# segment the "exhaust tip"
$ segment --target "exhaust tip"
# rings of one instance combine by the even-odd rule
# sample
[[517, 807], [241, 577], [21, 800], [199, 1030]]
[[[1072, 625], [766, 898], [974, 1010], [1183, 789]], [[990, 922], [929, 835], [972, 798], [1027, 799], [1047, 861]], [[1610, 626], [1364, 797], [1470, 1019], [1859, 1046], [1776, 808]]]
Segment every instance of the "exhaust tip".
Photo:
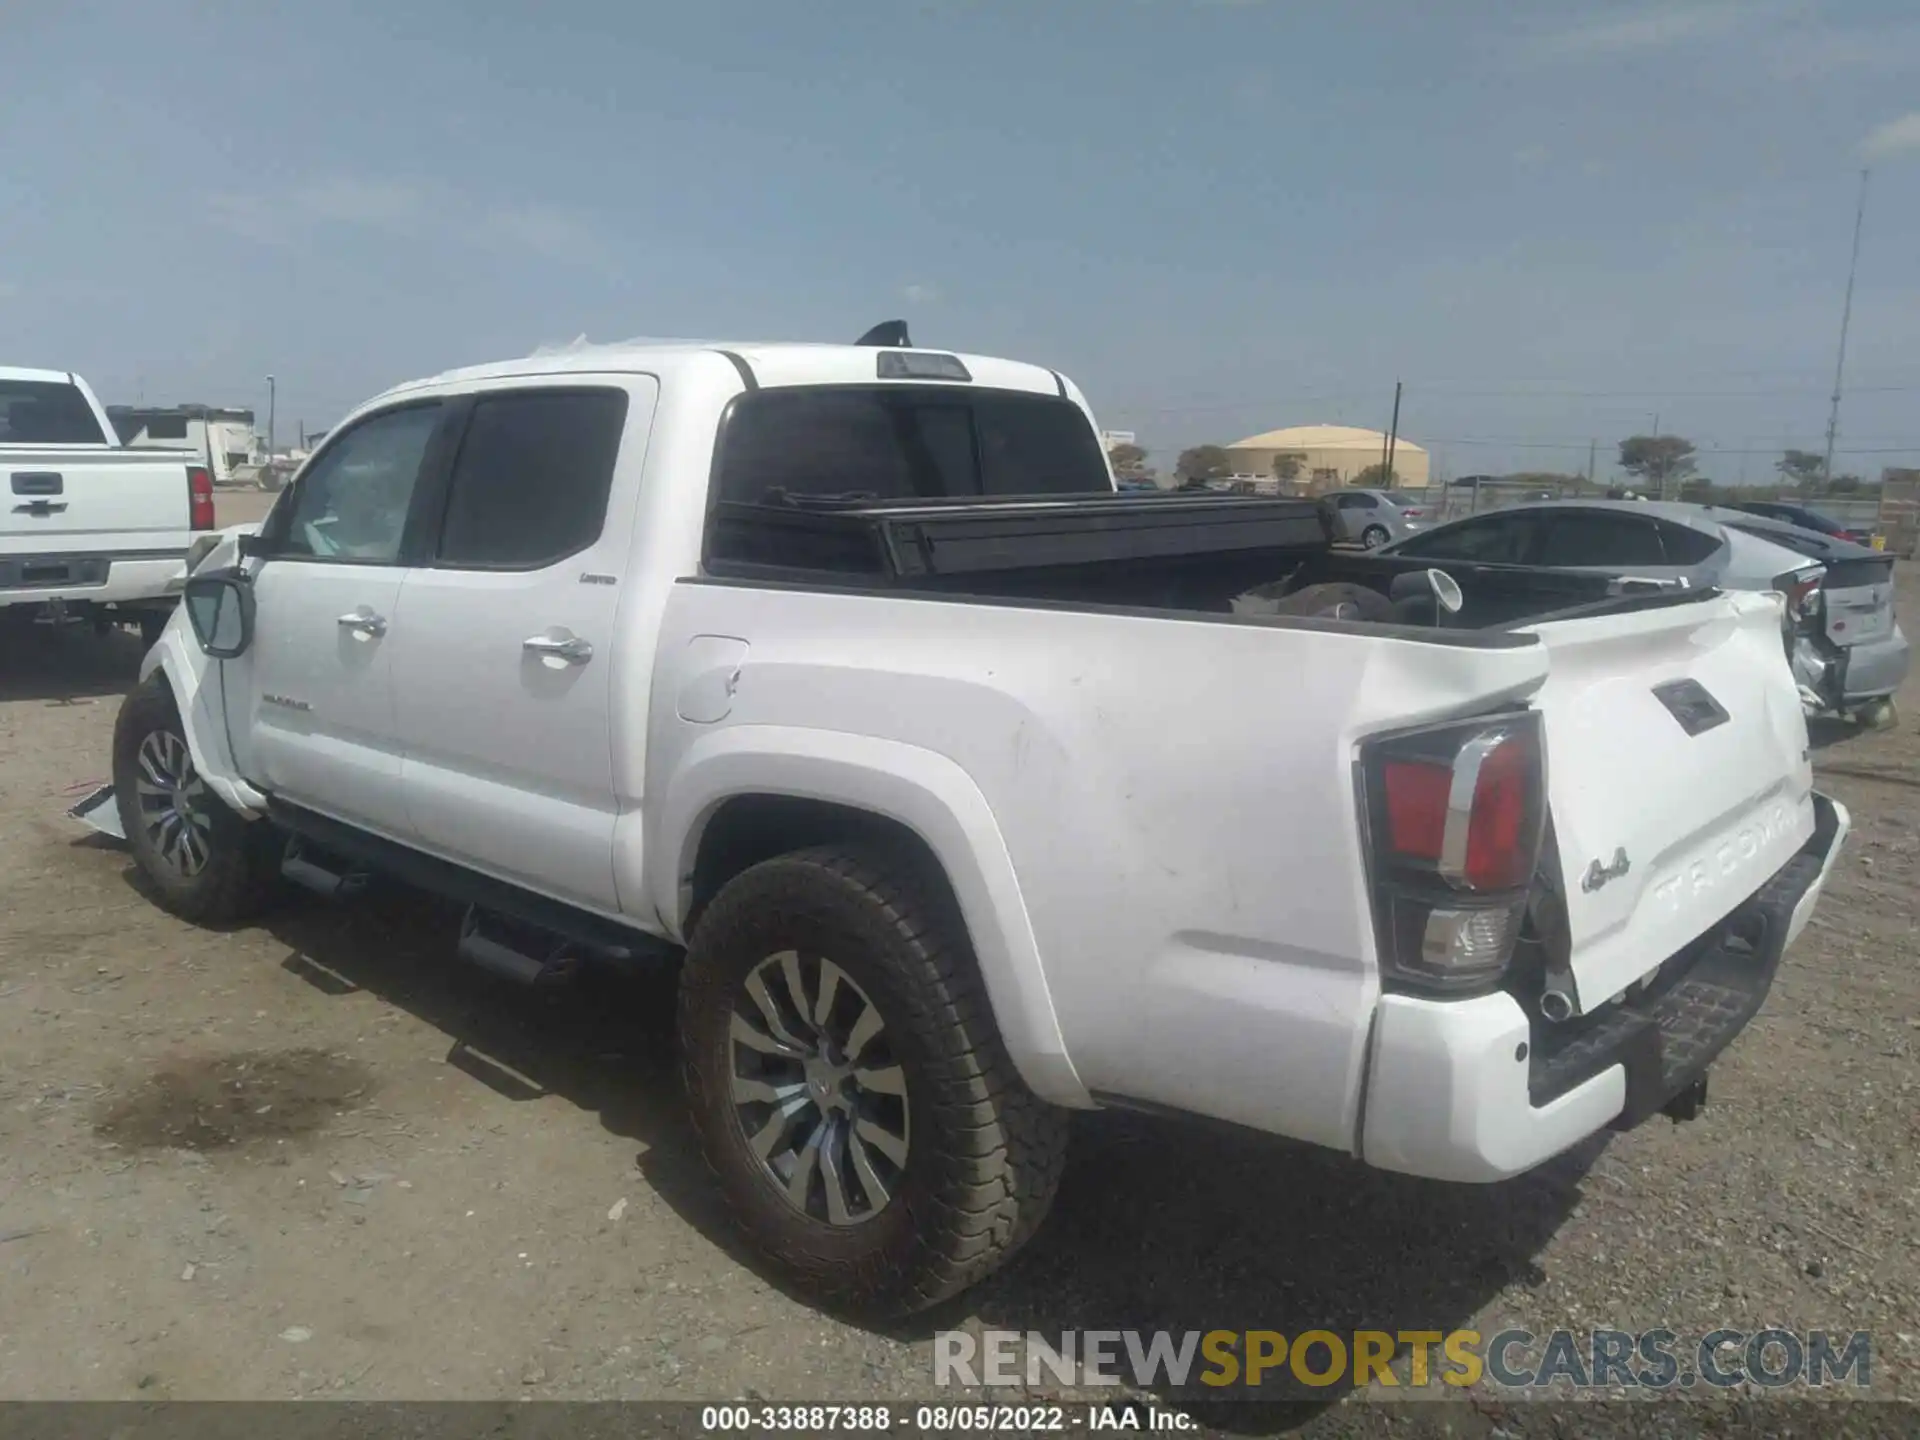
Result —
[[1561, 990], [1548, 990], [1541, 996], [1539, 1008], [1543, 1019], [1555, 1024], [1563, 1023], [1574, 1015], [1574, 1006], [1571, 997]]

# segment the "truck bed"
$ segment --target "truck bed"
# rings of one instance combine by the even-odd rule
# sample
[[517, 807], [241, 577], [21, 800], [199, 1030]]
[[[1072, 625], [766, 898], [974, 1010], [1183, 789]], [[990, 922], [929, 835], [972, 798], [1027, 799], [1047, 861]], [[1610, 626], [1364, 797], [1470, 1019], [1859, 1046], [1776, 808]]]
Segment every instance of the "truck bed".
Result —
[[[989, 598], [1046, 600], [1225, 614], [1248, 594], [1283, 595], [1313, 584], [1345, 582], [1390, 595], [1396, 577], [1430, 568], [1422, 562], [1335, 548], [1330, 514], [1314, 499], [1122, 493], [1109, 496], [885, 501], [860, 500], [715, 505], [708, 527], [706, 570], [715, 577], [808, 583]], [[1605, 577], [1516, 567], [1449, 566], [1468, 598], [1463, 629], [1509, 624], [1606, 600], [1612, 595]]]

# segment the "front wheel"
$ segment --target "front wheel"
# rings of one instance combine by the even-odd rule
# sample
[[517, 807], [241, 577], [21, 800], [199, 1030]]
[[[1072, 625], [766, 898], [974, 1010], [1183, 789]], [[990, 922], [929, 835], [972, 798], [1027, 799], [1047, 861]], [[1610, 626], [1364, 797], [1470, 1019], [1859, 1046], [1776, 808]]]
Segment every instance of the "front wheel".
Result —
[[690, 946], [680, 994], [679, 1021], [686, 1085], [700, 1144], [739, 1228], [772, 1269], [822, 1303], [868, 1313], [908, 1315], [961, 1291], [1001, 1266], [1036, 1230], [1051, 1204], [1064, 1161], [1067, 1117], [1026, 1090], [999, 1037], [962, 924], [951, 901], [915, 875], [860, 849], [822, 847], [763, 862], [730, 881], [702, 917]]
[[123, 704], [115, 725], [113, 752], [114, 783], [123, 832], [138, 864], [163, 908], [187, 920], [205, 924], [232, 923], [257, 913], [275, 894], [281, 849], [280, 836], [265, 821], [244, 821], [213, 793], [196, 770], [171, 691], [158, 673], [139, 686]]

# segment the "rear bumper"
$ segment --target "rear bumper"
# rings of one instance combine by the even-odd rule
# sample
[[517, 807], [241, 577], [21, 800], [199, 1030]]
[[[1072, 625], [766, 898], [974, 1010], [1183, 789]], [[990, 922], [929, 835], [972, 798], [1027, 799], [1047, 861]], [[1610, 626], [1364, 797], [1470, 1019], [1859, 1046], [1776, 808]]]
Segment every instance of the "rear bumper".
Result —
[[177, 599], [185, 577], [185, 551], [161, 550], [122, 554], [0, 555], [0, 605], [40, 605], [56, 600], [75, 603], [116, 604]]
[[1490, 1182], [1526, 1171], [1604, 1128], [1627, 1128], [1652, 1116], [1693, 1085], [1761, 1008], [1783, 952], [1806, 926], [1851, 826], [1847, 810], [1825, 796], [1815, 796], [1816, 830], [1808, 845], [1709, 935], [1690, 947], [1656, 993], [1562, 1027], [1536, 1027], [1518, 1001], [1504, 993], [1455, 1003], [1388, 995], [1379, 1004], [1370, 1050], [1361, 1132], [1360, 1156], [1380, 1168], [1455, 1181]]

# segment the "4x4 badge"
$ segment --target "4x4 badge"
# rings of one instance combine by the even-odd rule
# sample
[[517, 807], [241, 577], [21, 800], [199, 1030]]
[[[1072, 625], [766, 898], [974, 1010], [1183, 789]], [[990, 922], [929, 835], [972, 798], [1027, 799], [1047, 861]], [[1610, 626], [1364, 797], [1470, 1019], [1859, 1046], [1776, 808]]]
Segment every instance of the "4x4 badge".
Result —
[[1630, 868], [1630, 861], [1623, 847], [1618, 847], [1609, 863], [1603, 864], [1598, 858], [1591, 863], [1582, 881], [1582, 890], [1591, 893], [1599, 890], [1612, 880], [1626, 875]]

